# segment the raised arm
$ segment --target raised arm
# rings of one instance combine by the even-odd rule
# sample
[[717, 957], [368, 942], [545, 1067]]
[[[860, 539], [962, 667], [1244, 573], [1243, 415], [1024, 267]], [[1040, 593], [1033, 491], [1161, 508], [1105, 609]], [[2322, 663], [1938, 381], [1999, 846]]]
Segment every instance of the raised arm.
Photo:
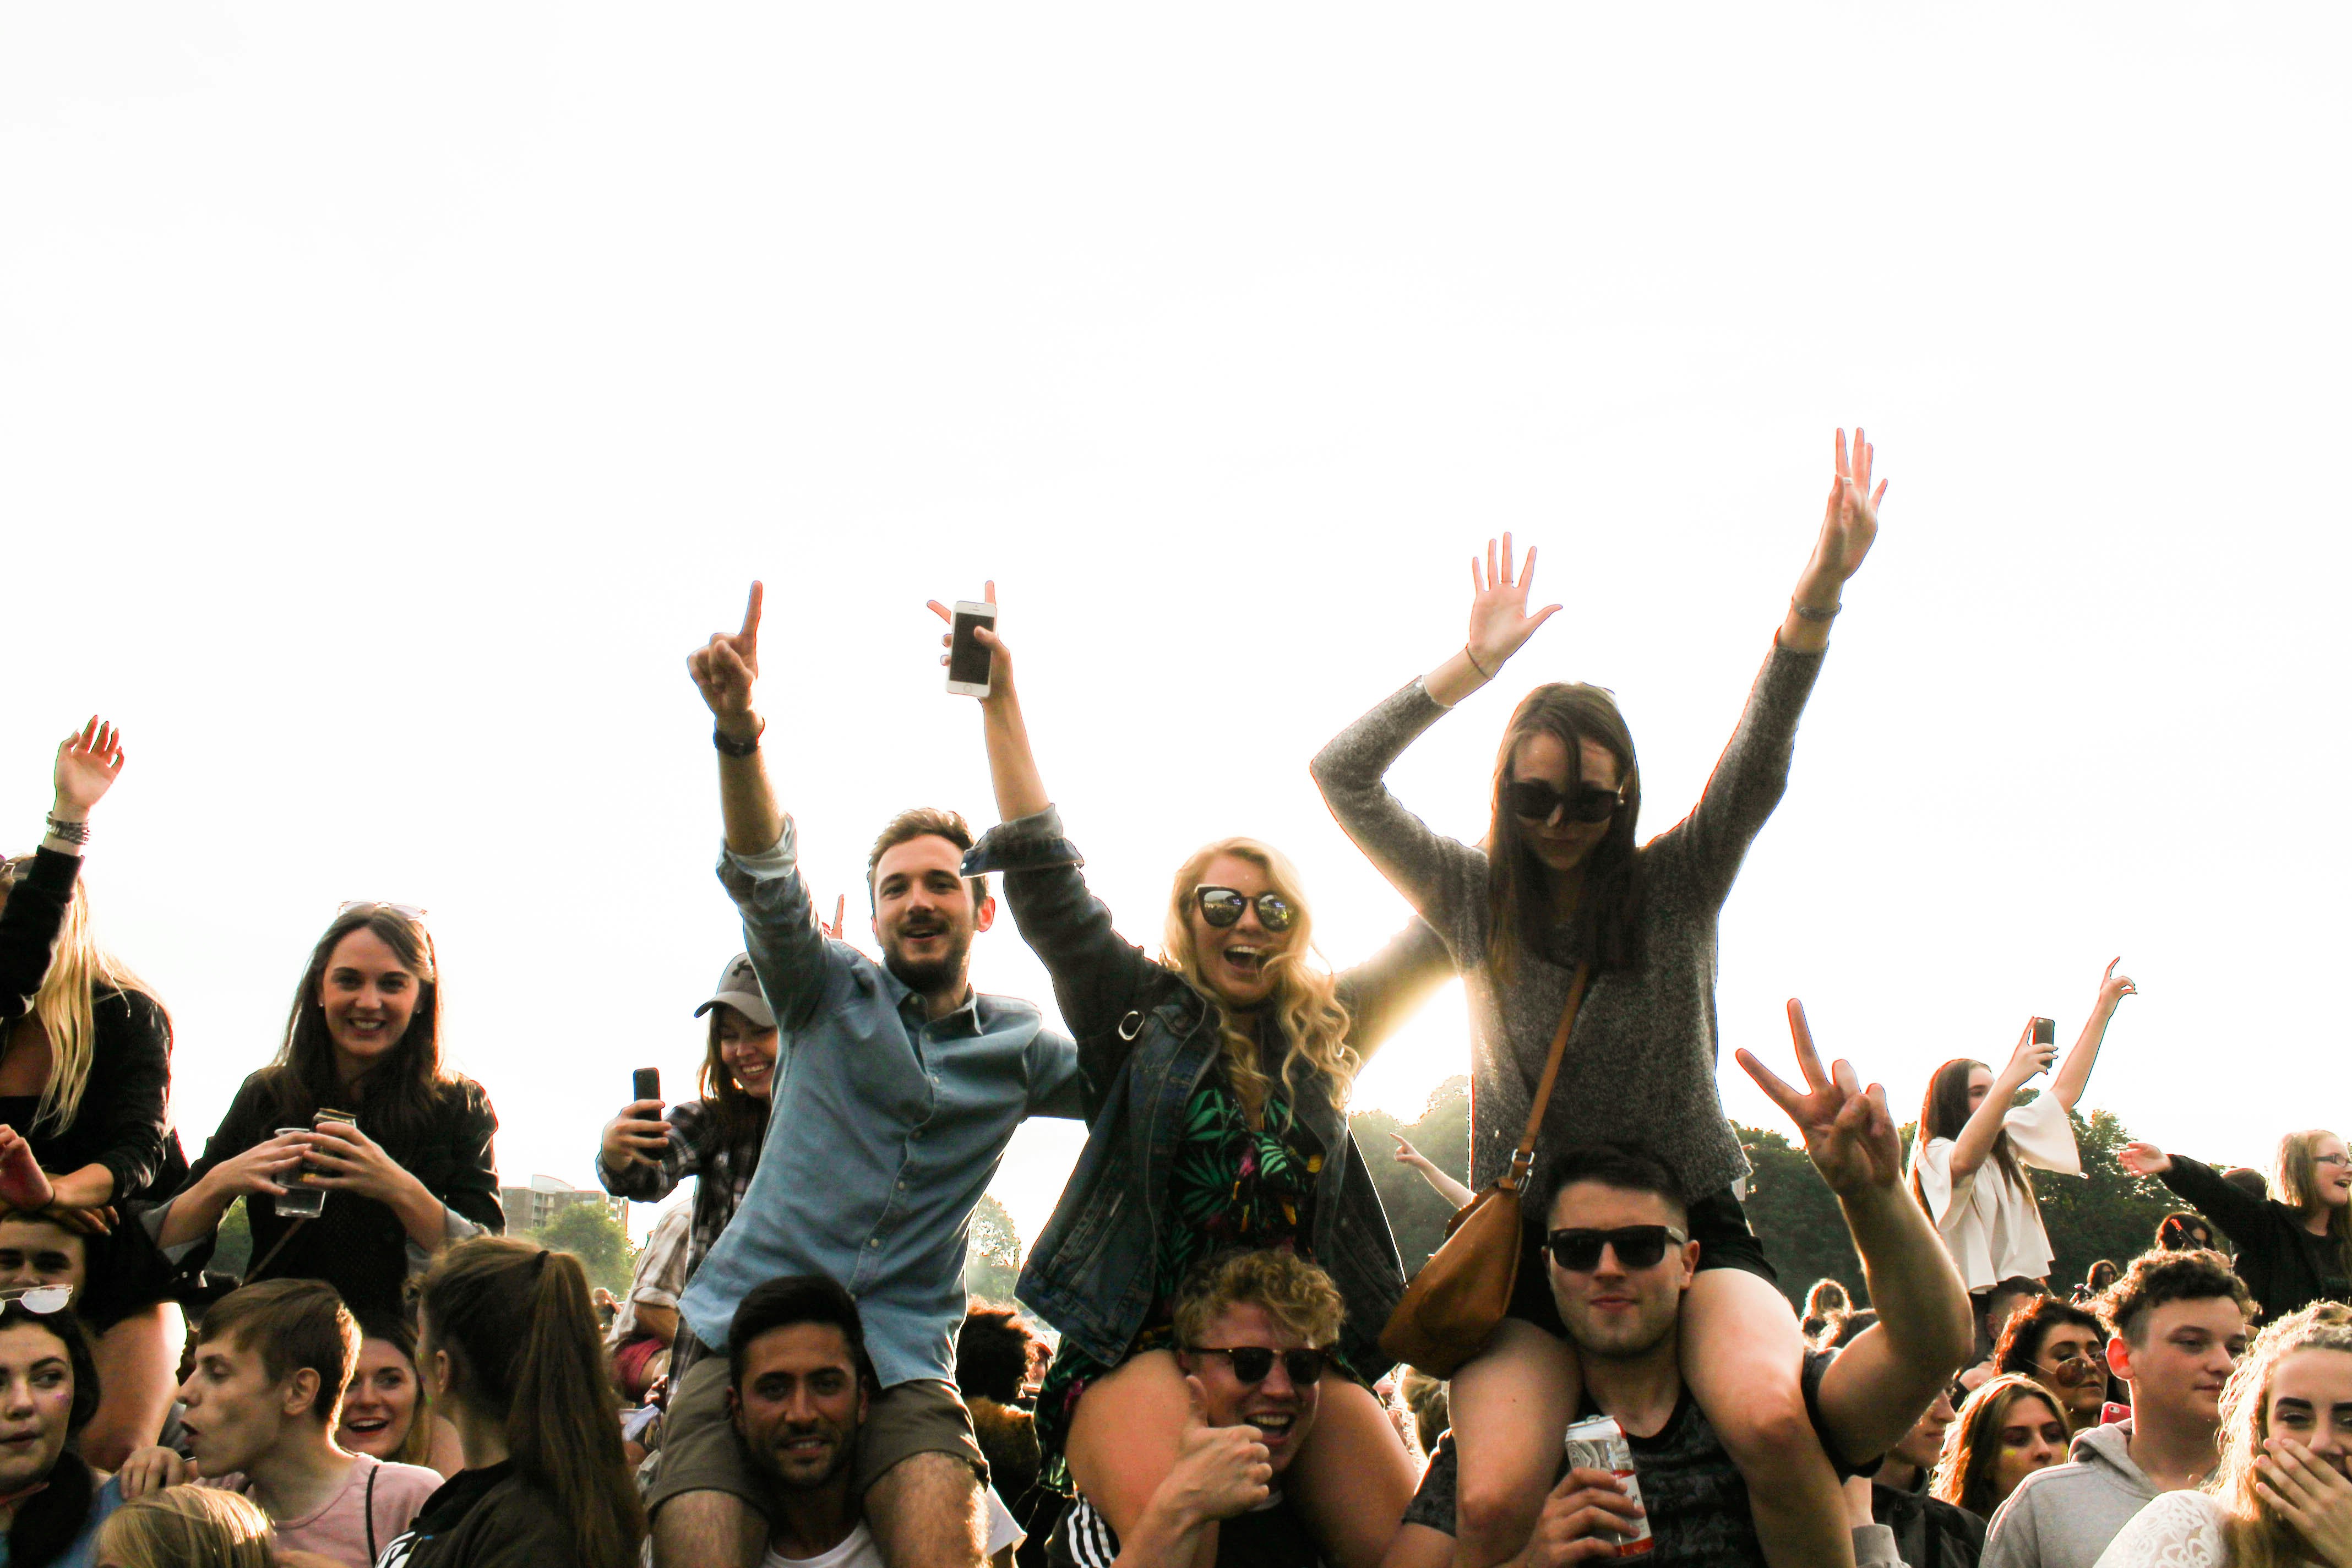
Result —
[[1893, 1448], [1967, 1361], [1973, 1348], [1973, 1323], [1965, 1286], [1924, 1211], [1911, 1200], [1903, 1184], [1901, 1140], [1880, 1084], [1864, 1089], [1852, 1065], [1842, 1058], [1824, 1072], [1799, 1002], [1790, 1001], [1788, 1011], [1805, 1089], [1793, 1089], [1745, 1049], [1737, 1053], [1742, 1067], [1799, 1126], [1811, 1161], [1838, 1199], [1860, 1258], [1878, 1323], [1853, 1341], [1825, 1373], [1820, 1390], [1821, 1415], [1828, 1436], [1846, 1460], [1864, 1464]]
[[2079, 1037], [2053, 1076], [2050, 1090], [2070, 1112], [2077, 1105], [2097, 1059], [2105, 1033], [2123, 996], [2137, 994], [2136, 984], [2127, 976], [2117, 975], [2115, 972], [2121, 960], [2118, 956], [2107, 966], [2092, 1012]]
[[2032, 1022], [2030, 1018], [2011, 1056], [1955, 1142], [1948, 1170], [1955, 1186], [1981, 1169], [1990, 1153], [2018, 1092], [2033, 1078], [2049, 1068], [2055, 1054], [2055, 1045], [2032, 1041]]
[[1512, 538], [1489, 541], [1485, 561], [1472, 560], [1473, 603], [1464, 647], [1349, 726], [1311, 759], [1310, 772], [1341, 829], [1416, 910], [1451, 938], [1463, 912], [1483, 919], [1486, 866], [1481, 853], [1435, 832], [1394, 797], [1383, 779], [1403, 749], [1460, 700], [1496, 678], [1506, 663], [1560, 606], [1555, 604], [1528, 614], [1536, 552], [1531, 547], [1523, 566], [1515, 566]]
[[764, 721], [755, 706], [762, 584], [751, 584], [742, 628], [736, 634], [717, 633], [688, 657], [688, 672], [713, 715], [726, 850], [720, 879], [742, 913], [745, 944], [772, 1008], [788, 1028], [802, 1023], [814, 1006], [829, 973], [824, 934], [800, 870], [791, 825], [776, 802], [765, 764]]
[[1816, 547], [1798, 584], [1778, 637], [1781, 647], [1795, 652], [1814, 653], [1826, 649], [1831, 624], [1840, 609], [1844, 584], [1857, 572], [1878, 533], [1877, 505], [1887, 489], [1883, 479], [1872, 489], [1875, 453], [1860, 426], [1854, 429], [1851, 455], [1843, 429], [1836, 434], [1835, 469]]
[[91, 810], [110, 787], [124, 763], [119, 733], [113, 726], [93, 716], [82, 730], [68, 736], [58, 748], [54, 771], [55, 794], [47, 833], [30, 866], [20, 870], [7, 890], [5, 912], [0, 910], [0, 1021], [28, 1014], [47, 970], [89, 836], [88, 820]]
[[2262, 1234], [2273, 1205], [2271, 1200], [2256, 1197], [2227, 1181], [2213, 1167], [2183, 1155], [2170, 1154], [2150, 1142], [2137, 1141], [2124, 1144], [2116, 1152], [2118, 1165], [2134, 1175], [2157, 1178], [2242, 1247]]
[[[1014, 679], [1012, 657], [992, 626], [976, 627], [974, 638], [991, 650], [990, 695], [979, 700], [992, 780], [1000, 821], [1010, 822], [1043, 814], [1053, 803], [1043, 784], [1027, 733]], [[952, 614], [946, 605], [932, 599], [927, 607], [952, 624]], [[992, 605], [997, 602], [993, 580], [985, 584], [985, 601]], [[943, 646], [950, 641], [952, 634], [941, 637]], [[942, 653], [940, 662], [945, 666], [950, 656]]]

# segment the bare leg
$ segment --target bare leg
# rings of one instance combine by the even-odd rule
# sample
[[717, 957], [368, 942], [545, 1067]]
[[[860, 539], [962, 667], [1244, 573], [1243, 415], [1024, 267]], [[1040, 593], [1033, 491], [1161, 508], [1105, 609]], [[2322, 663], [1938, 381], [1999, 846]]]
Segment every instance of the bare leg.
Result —
[[1458, 1369], [1448, 1391], [1454, 1438], [1458, 1453], [1456, 1568], [1492, 1568], [1522, 1552], [1554, 1482], [1561, 1454], [1560, 1440], [1579, 1405], [1581, 1390], [1580, 1370], [1570, 1346], [1531, 1324], [1506, 1319], [1479, 1356]]
[[80, 1436], [79, 1452], [92, 1468], [114, 1471], [135, 1449], [154, 1445], [162, 1431], [173, 1398], [177, 1369], [184, 1342], [184, 1319], [177, 1303], [165, 1300], [139, 1310], [110, 1328], [92, 1347], [102, 1393], [100, 1405]]
[[652, 1521], [655, 1568], [757, 1568], [766, 1553], [769, 1528], [765, 1519], [743, 1500], [726, 1491], [709, 1489], [678, 1492], [658, 1506]]
[[1451, 1568], [1455, 1553], [1455, 1540], [1440, 1531], [1422, 1524], [1405, 1524], [1397, 1531], [1380, 1568]]
[[1378, 1568], [1398, 1531], [1416, 1484], [1415, 1468], [1386, 1408], [1369, 1390], [1339, 1375], [1322, 1380], [1316, 1421], [1292, 1468], [1285, 1490], [1323, 1547], [1332, 1568]]
[[862, 1508], [888, 1568], [981, 1568], [985, 1557], [989, 1517], [978, 1477], [968, 1460], [950, 1453], [926, 1452], [913, 1455], [891, 1467], [866, 1490]]
[[[1175, 1465], [1191, 1405], [1189, 1392], [1172, 1352], [1154, 1350], [1135, 1356], [1115, 1370], [1088, 1383], [1073, 1414], [1066, 1453], [1075, 1485], [1122, 1538], [1131, 1533], [1150, 1499]], [[1195, 1568], [1206, 1568], [1214, 1562], [1216, 1531], [1204, 1530]]]
[[1804, 1406], [1801, 1380], [1804, 1342], [1794, 1310], [1773, 1285], [1739, 1268], [1717, 1268], [1699, 1273], [1685, 1297], [1681, 1316], [1681, 1362], [1685, 1381], [1745, 1480], [1760, 1543], [1772, 1568], [1849, 1568], [1854, 1560], [1842, 1489]]

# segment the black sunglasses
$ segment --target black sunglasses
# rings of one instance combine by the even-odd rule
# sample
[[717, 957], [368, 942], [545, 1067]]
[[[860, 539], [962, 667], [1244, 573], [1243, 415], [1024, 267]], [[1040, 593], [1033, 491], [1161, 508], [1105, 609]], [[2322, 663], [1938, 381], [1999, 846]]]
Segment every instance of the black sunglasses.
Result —
[[1669, 1246], [1679, 1248], [1688, 1240], [1684, 1231], [1660, 1224], [1604, 1230], [1580, 1228], [1557, 1229], [1548, 1234], [1547, 1244], [1552, 1259], [1564, 1272], [1589, 1273], [1598, 1269], [1604, 1245], [1613, 1250], [1620, 1267], [1633, 1271], [1656, 1266], [1665, 1255]]
[[1562, 793], [1547, 782], [1514, 779], [1505, 784], [1505, 801], [1514, 816], [1529, 822], [1547, 822], [1564, 810], [1567, 821], [1595, 825], [1610, 820], [1623, 803], [1624, 784], [1608, 790], [1596, 785], [1580, 785], [1572, 795]]
[[1237, 924], [1244, 909], [1254, 903], [1261, 924], [1270, 932], [1286, 931], [1295, 921], [1296, 912], [1291, 905], [1278, 894], [1269, 891], [1255, 896], [1254, 900], [1233, 889], [1206, 885], [1196, 888], [1196, 898], [1202, 918], [1212, 928], [1225, 929]]
[[1263, 1383], [1271, 1373], [1277, 1355], [1293, 1386], [1302, 1389], [1318, 1383], [1328, 1362], [1328, 1352], [1321, 1349], [1301, 1348], [1278, 1352], [1266, 1347], [1247, 1346], [1225, 1348], [1192, 1346], [1190, 1353], [1197, 1355], [1221, 1355], [1228, 1357], [1236, 1381], [1250, 1387]]

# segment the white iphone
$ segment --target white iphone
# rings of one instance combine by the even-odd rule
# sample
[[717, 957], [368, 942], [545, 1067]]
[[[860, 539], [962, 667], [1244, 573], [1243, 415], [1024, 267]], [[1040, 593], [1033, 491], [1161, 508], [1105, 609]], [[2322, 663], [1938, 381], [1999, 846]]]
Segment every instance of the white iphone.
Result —
[[992, 630], [998, 611], [992, 603], [960, 601], [954, 605], [946, 685], [948, 693], [983, 698], [991, 694], [993, 652], [972, 634], [983, 625]]

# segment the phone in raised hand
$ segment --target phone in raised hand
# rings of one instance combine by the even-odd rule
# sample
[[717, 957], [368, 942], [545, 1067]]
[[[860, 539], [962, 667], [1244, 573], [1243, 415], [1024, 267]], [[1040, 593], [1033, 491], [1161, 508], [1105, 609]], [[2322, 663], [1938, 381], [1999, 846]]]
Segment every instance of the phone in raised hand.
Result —
[[661, 1098], [659, 1068], [641, 1068], [633, 1070], [633, 1100], [637, 1101], [660, 1101]]
[[992, 630], [998, 615], [995, 604], [959, 600], [953, 606], [946, 687], [948, 693], [984, 698], [992, 694], [992, 650], [976, 638], [975, 632], [983, 626]]
[[2044, 1017], [2034, 1017], [2032, 1026], [2032, 1043], [2038, 1045], [2054, 1045], [2055, 1034], [2055, 1020]]

